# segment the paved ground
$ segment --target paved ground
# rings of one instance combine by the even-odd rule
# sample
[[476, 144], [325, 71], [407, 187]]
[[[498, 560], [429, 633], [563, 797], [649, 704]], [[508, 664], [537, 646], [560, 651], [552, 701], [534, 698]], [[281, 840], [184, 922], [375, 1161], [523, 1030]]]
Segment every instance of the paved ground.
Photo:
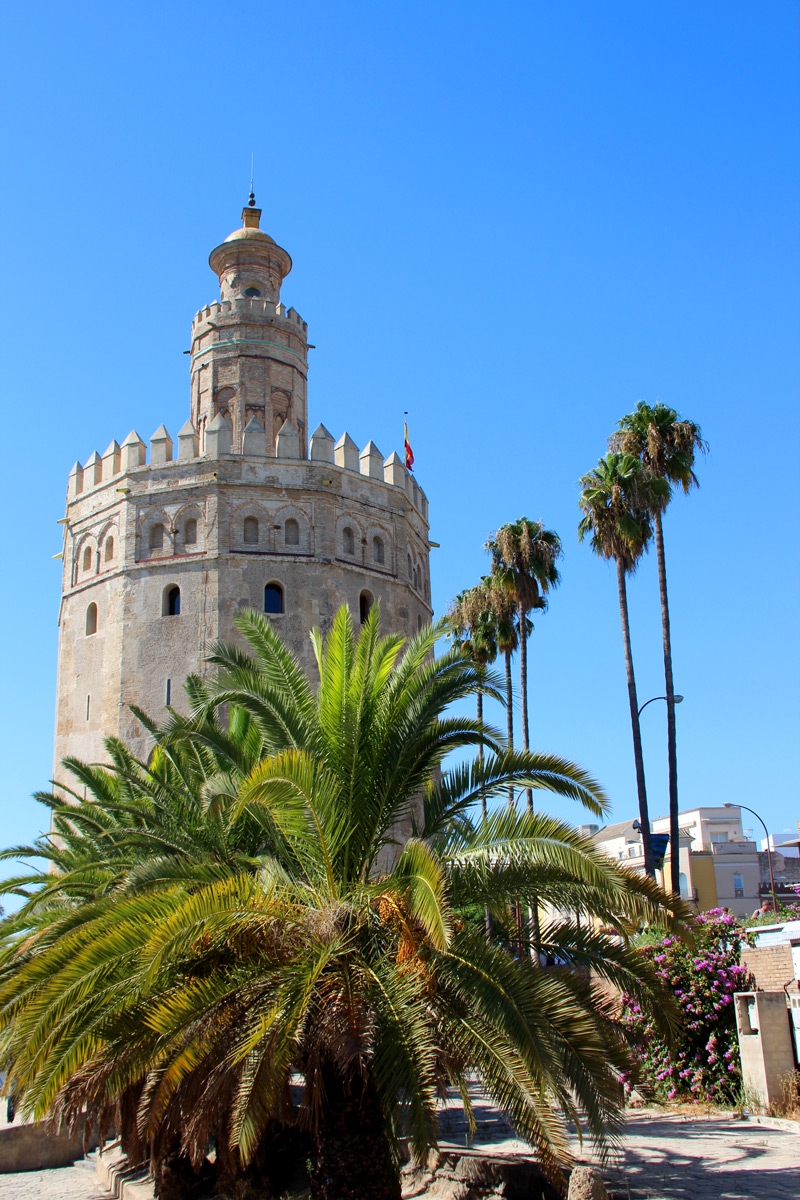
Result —
[[[666, 1115], [657, 1109], [631, 1112], [623, 1148], [602, 1171], [610, 1186], [624, 1196], [629, 1188], [631, 1200], [800, 1200], [800, 1127], [776, 1128], [713, 1114]], [[92, 1160], [64, 1169], [0, 1176], [0, 1200], [108, 1200], [108, 1194], [97, 1187]], [[476, 1112], [479, 1128], [474, 1144], [487, 1153], [507, 1156], [526, 1152], [497, 1113], [479, 1103]], [[443, 1135], [452, 1145], [465, 1144], [457, 1106], [453, 1106], [444, 1119]]]
[[604, 1172], [610, 1184], [623, 1192], [629, 1183], [632, 1197], [654, 1200], [798, 1200], [800, 1196], [800, 1124], [790, 1128], [777, 1128], [717, 1115], [665, 1115], [660, 1110], [631, 1113], [623, 1148]]
[[11, 1174], [0, 1174], [0, 1200], [109, 1200], [109, 1193], [99, 1188], [95, 1179], [93, 1159], [66, 1168]]

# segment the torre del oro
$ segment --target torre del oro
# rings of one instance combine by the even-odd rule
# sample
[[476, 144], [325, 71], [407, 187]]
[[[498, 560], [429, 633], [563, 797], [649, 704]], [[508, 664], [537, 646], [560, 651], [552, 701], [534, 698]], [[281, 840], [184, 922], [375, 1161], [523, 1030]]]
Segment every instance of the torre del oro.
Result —
[[206, 673], [206, 658], [215, 640], [237, 640], [233, 617], [245, 606], [266, 612], [309, 672], [313, 669], [309, 630], [317, 624], [325, 631], [339, 605], [347, 602], [357, 623], [379, 599], [384, 632], [413, 633], [431, 618], [427, 497], [396, 452], [386, 458], [371, 440], [361, 450], [345, 431], [337, 441], [322, 423], [308, 436], [308, 326], [296, 310], [280, 303], [281, 284], [293, 266], [289, 254], [260, 228], [261, 213], [252, 196], [239, 227], [211, 252], [208, 262], [219, 280], [220, 299], [198, 311], [191, 325], [190, 413], [174, 440], [163, 424], [152, 434], [148, 447], [136, 431], [71, 469], [65, 512], [55, 747], [56, 765], [66, 756], [102, 762], [106, 736], [119, 736], [140, 758], [148, 755], [149, 737], [128, 707], [133, 703], [160, 720], [168, 705], [183, 708], [183, 683], [189, 673]]

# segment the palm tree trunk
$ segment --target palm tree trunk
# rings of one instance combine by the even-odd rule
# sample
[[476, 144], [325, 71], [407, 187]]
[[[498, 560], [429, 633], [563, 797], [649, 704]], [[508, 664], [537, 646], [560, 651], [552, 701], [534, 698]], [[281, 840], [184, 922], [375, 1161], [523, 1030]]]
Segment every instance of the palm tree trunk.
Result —
[[[529, 740], [528, 695], [527, 664], [527, 641], [526, 616], [523, 604], [518, 604], [519, 622], [520, 652], [520, 685], [523, 746], [526, 751], [530, 749]], [[529, 813], [533, 813], [532, 789], [526, 789], [526, 797], [527, 809]]]
[[513, 688], [512, 681], [511, 660], [512, 652], [509, 650], [504, 651], [505, 665], [505, 678], [507, 709], [507, 737], [509, 749], [513, 748], [514, 743], [513, 720]]
[[[485, 907], [485, 929], [487, 942], [491, 940], [492, 927], [491, 914], [488, 904]], [[482, 728], [483, 722], [483, 694], [479, 690], [476, 697], [478, 723]], [[482, 819], [485, 823], [487, 816], [487, 810], [486, 797], [483, 788], [481, 791], [481, 809]], [[483, 766], [484, 756], [484, 747], [482, 737], [478, 747], [478, 757], [480, 765]]]
[[639, 808], [639, 814], [644, 854], [645, 873], [654, 878], [653, 858], [643, 759], [637, 695], [631, 645], [625, 570], [621, 561], [617, 558], [616, 563], [620, 611], [632, 730]]
[[[527, 643], [526, 614], [523, 604], [518, 604], [520, 644], [520, 685], [523, 746], [526, 751], [530, 749], [529, 734], [527, 659]], [[537, 956], [541, 938], [538, 904], [534, 901], [529, 908], [528, 917], [533, 943], [531, 950], [532, 956]], [[528, 813], [533, 814], [533, 804], [532, 791], [529, 787], [526, 791], [526, 807]]]
[[679, 818], [675, 708], [670, 625], [663, 532], [661, 511], [655, 513], [655, 532], [659, 587], [661, 608], [667, 714], [669, 795], [670, 862], [671, 870], [670, 886], [673, 894], [680, 895]]
[[[509, 749], [513, 751], [513, 685], [511, 681], [511, 650], [504, 650], [506, 665], [506, 720], [509, 727]], [[517, 929], [517, 943], [520, 947], [522, 943], [522, 910], [518, 900], [515, 900], [515, 917]], [[509, 787], [509, 808], [513, 809], [513, 787]]]
[[[478, 690], [476, 699], [477, 711], [477, 720], [479, 725], [483, 726], [483, 694]], [[485, 793], [482, 788], [481, 795], [481, 810], [482, 818], [485, 822], [487, 815], [487, 809]], [[484, 754], [484, 747], [482, 737], [478, 747], [478, 760], [481, 766], [483, 766]]]
[[356, 1197], [372, 1200], [402, 1200], [399, 1174], [394, 1168], [385, 1134], [384, 1118], [378, 1098], [368, 1079], [365, 1083], [356, 1075], [348, 1088], [335, 1070], [327, 1068], [324, 1072], [326, 1097], [325, 1110], [315, 1141], [315, 1159], [311, 1175], [311, 1200], [352, 1200]]
[[[507, 705], [507, 739], [509, 749], [513, 749], [514, 742], [513, 723], [513, 691], [511, 665], [511, 650], [504, 650], [505, 668], [506, 701]], [[509, 806], [513, 808], [514, 802], [514, 794], [513, 787], [509, 789]]]

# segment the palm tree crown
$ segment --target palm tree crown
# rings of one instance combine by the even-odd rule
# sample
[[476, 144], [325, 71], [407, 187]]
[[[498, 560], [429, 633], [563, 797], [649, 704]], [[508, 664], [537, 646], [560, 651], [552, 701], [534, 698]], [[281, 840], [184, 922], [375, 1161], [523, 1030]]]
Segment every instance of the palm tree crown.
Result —
[[526, 611], [544, 606], [540, 603], [550, 590], [557, 586], [560, 578], [556, 563], [562, 554], [561, 540], [556, 533], [545, 528], [542, 523], [523, 517], [516, 521], [502, 526], [488, 539], [486, 546], [492, 556], [494, 576]]
[[599, 461], [597, 466], [580, 479], [581, 495], [579, 504], [584, 515], [579, 524], [579, 539], [584, 540], [588, 535], [593, 550], [598, 556], [621, 563], [626, 574], [632, 574], [653, 536], [651, 513], [654, 502], [668, 491], [660, 482], [650, 479], [635, 455], [612, 451]]
[[[637, 457], [652, 475], [665, 479], [672, 485], [678, 485], [686, 493], [698, 483], [694, 470], [696, 454], [707, 452], [707, 443], [703, 440], [699, 425], [693, 421], [680, 418], [676, 410], [662, 403], [652, 405], [640, 400], [634, 412], [626, 415], [619, 422], [618, 432], [610, 439], [612, 448]], [[662, 510], [669, 501], [669, 493], [655, 498], [660, 501]]]

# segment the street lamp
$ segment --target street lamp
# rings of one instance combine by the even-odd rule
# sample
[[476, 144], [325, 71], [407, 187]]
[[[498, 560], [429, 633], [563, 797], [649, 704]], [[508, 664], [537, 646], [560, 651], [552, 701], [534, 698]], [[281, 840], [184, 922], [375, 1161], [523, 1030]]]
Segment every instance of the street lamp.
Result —
[[749, 812], [757, 818], [761, 824], [764, 830], [766, 840], [771, 890], [772, 895], [773, 909], [777, 918], [777, 905], [773, 867], [772, 863], [770, 845], [770, 836], [763, 820], [760, 815], [751, 808], [740, 804], [735, 804], [731, 802], [727, 802], [722, 805], [726, 808], [734, 808], [743, 809]]
[[[641, 715], [642, 711], [650, 704], [657, 700], [662, 700], [667, 701], [667, 696], [657, 696], [650, 699], [641, 706], [638, 711], [638, 715]], [[675, 704], [681, 703], [684, 698], [682, 695], [674, 695], [673, 700]]]

